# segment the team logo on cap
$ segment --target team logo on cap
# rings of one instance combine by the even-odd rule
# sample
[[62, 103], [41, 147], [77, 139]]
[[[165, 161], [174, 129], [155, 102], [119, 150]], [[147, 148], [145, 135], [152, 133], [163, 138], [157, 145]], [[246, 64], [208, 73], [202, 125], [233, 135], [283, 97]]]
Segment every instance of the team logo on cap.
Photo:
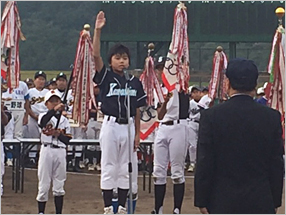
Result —
[[38, 74], [42, 74], [44, 72], [40, 71], [39, 72]]

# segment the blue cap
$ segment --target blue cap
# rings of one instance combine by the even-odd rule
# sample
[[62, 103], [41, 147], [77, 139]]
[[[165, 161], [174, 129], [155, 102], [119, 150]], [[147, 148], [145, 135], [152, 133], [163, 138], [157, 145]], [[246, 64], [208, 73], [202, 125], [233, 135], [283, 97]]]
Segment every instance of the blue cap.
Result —
[[241, 58], [236, 58], [229, 61], [228, 64], [226, 71], [226, 77], [229, 78], [232, 87], [237, 86], [238, 89], [249, 90], [253, 90], [257, 84], [258, 72], [257, 66], [255, 64], [252, 60], [249, 60]]

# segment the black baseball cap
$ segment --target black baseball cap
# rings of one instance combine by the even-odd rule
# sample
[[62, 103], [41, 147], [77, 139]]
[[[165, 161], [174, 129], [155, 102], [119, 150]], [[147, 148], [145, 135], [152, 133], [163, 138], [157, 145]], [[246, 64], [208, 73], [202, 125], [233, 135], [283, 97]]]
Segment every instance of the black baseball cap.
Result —
[[251, 91], [256, 88], [258, 76], [258, 71], [257, 67], [253, 61], [251, 60], [240, 58], [236, 58], [229, 61], [228, 64], [226, 71], [226, 77], [228, 78], [233, 89], [245, 91]]
[[46, 80], [46, 74], [42, 71], [37, 71], [34, 76], [34, 80], [35, 79], [41, 76], [45, 78]]
[[164, 66], [167, 58], [166, 56], [160, 56], [155, 60], [154, 65], [156, 69], [160, 66]]
[[209, 91], [209, 89], [206, 85], [205, 87], [203, 87], [201, 91], [203, 92], [204, 91]]
[[63, 79], [67, 80], [67, 76], [62, 72], [58, 74], [56, 78], [57, 81], [59, 78], [65, 78]]
[[50, 79], [49, 83], [50, 81], [50, 85], [51, 84], [55, 82], [56, 82], [57, 79], [55, 78], [51, 78], [53, 79]]
[[50, 81], [46, 82], [45, 87], [47, 87], [52, 84], [55, 83], [56, 83], [56, 78], [52, 78]]
[[31, 78], [27, 78], [25, 81], [25, 83], [33, 83], [33, 80]]
[[192, 92], [195, 90], [202, 91], [200, 87], [196, 86], [192, 86], [191, 91]]

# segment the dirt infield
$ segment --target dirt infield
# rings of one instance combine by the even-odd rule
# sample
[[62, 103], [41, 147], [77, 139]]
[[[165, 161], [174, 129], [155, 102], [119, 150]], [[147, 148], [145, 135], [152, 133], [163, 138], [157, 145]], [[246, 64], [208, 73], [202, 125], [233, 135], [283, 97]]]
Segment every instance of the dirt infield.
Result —
[[[68, 214], [103, 214], [103, 202], [99, 186], [99, 180], [100, 178], [98, 174], [82, 174], [68, 173], [65, 185], [66, 195], [64, 201], [63, 213]], [[15, 193], [11, 188], [11, 168], [6, 167], [6, 170], [3, 181], [4, 185], [4, 194], [1, 199], [1, 214], [37, 214], [37, 203], [35, 199], [37, 194], [37, 170], [25, 170], [25, 182], [24, 193]], [[136, 213], [139, 214], [149, 214], [153, 208], [154, 201], [153, 184], [152, 185], [152, 192], [148, 194], [148, 180], [146, 180], [146, 190], [143, 192], [143, 179], [140, 175], [138, 179], [139, 191], [139, 198], [137, 202]], [[182, 213], [187, 214], [197, 214], [199, 213], [198, 209], [193, 206], [193, 196], [194, 192], [193, 187], [193, 177], [188, 174], [186, 181], [185, 197], [182, 209]], [[172, 189], [173, 191], [171, 179], [169, 177], [165, 201], [164, 202], [164, 213], [172, 214], [173, 200]], [[46, 206], [46, 213], [51, 214], [55, 213], [52, 194], [50, 191], [50, 198]], [[283, 194], [283, 206], [278, 211], [279, 214], [285, 214], [285, 191]]]

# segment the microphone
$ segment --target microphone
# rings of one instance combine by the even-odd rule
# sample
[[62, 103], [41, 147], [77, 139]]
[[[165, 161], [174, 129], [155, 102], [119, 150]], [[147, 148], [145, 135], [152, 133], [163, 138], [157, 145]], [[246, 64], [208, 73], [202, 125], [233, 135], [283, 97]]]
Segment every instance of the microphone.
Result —
[[129, 81], [130, 79], [128, 72], [126, 69], [123, 69], [123, 72], [126, 80]]

